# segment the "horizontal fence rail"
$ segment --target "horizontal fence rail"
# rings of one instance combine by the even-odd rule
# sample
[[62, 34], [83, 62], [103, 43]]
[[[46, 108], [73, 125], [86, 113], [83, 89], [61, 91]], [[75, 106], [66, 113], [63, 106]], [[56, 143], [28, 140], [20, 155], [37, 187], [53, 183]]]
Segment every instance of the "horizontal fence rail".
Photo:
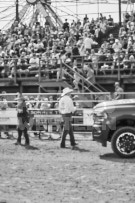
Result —
[[[53, 134], [57, 134], [58, 139], [61, 134], [62, 128], [62, 118], [60, 114], [59, 115], [58, 102], [59, 102], [56, 98], [56, 97], [60, 98], [61, 93], [37, 93], [39, 94], [33, 93], [27, 93], [22, 95], [25, 97], [26, 95], [26, 105], [35, 103], [35, 106], [33, 107], [28, 106], [28, 110], [30, 118], [29, 123], [30, 123], [28, 131], [31, 133], [38, 134], [41, 139], [42, 135], [42, 138], [47, 137], [47, 139], [51, 139], [50, 138]], [[92, 112], [93, 112], [93, 108], [96, 104], [101, 102], [105, 102], [105, 100], [99, 100], [89, 99], [89, 96], [97, 94], [98, 95], [108, 95], [110, 96], [110, 92], [104, 93], [99, 92], [95, 93], [92, 92], [88, 93], [83, 93], [79, 92], [77, 93], [71, 94], [74, 95], [72, 96], [77, 95], [77, 99], [73, 99], [75, 105], [76, 105], [77, 109], [74, 115], [73, 116], [73, 121], [72, 123], [74, 131], [78, 134], [86, 134], [89, 136], [91, 135], [91, 131], [93, 123]], [[16, 132], [16, 126], [18, 125], [17, 114], [16, 106], [18, 101], [17, 98], [18, 98], [18, 94], [8, 93], [6, 94], [0, 94], [0, 98], [2, 98], [0, 102], [0, 124], [1, 132], [4, 131], [11, 133], [9, 132]], [[43, 104], [41, 103], [45, 103], [49, 105], [43, 108], [39, 107], [38, 109], [36, 106], [38, 104]], [[124, 93], [119, 93], [121, 94], [130, 95], [128, 94], [135, 95], [135, 92], [122, 92]], [[44, 101], [38, 99], [39, 95], [40, 96], [44, 99], [44, 98], [48, 98], [48, 100]], [[80, 94], [86, 97], [86, 100], [80, 99], [79, 98]], [[51, 96], [55, 96], [54, 100], [49, 100], [50, 95]], [[57, 105], [52, 108], [49, 104], [53, 103]], [[6, 104], [6, 108], [2, 108], [2, 104]], [[6, 99], [10, 95], [12, 99], [7, 100]], [[32, 100], [27, 99], [32, 96], [33, 96]], [[85, 103], [85, 107], [80, 106]], [[11, 104], [14, 104], [14, 106], [10, 107]], [[92, 104], [88, 107], [87, 104]], [[13, 96], [15, 98], [17, 99], [15, 100], [14, 101]], [[110, 98], [111, 101], [112, 100], [111, 97]]]

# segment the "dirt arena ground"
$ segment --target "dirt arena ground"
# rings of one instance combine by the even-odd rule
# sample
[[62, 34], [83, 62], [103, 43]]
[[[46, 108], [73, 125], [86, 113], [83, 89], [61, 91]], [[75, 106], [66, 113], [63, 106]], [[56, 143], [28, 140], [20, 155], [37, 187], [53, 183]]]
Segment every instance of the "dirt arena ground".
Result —
[[113, 154], [109, 144], [108, 148], [104, 148], [99, 144], [90, 140], [79, 140], [79, 146], [75, 150], [71, 150], [69, 142], [67, 140], [67, 149], [59, 149], [59, 141], [46, 140], [42, 141], [31, 137], [31, 145], [34, 146], [27, 150], [24, 146], [14, 146], [15, 140], [11, 139], [0, 139], [0, 203], [135, 203], [135, 159], [123, 159], [119, 158]]

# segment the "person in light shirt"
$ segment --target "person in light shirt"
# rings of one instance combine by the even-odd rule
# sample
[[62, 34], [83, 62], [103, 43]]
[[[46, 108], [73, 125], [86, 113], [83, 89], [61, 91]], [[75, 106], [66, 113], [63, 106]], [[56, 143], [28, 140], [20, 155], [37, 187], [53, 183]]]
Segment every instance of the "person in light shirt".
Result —
[[114, 100], [123, 99], [124, 99], [124, 94], [123, 93], [124, 91], [122, 87], [121, 89], [119, 82], [115, 82], [114, 87], [115, 85], [114, 99]]
[[69, 134], [70, 138], [70, 142], [73, 149], [74, 149], [74, 147], [78, 144], [75, 141], [74, 135], [73, 133], [73, 129], [71, 124], [72, 114], [76, 111], [76, 107], [75, 107], [71, 98], [71, 93], [73, 90], [67, 87], [64, 89], [63, 90], [63, 94], [62, 92], [61, 97], [59, 101], [59, 105], [58, 107], [59, 111], [62, 116], [64, 124], [63, 126], [63, 130], [61, 142], [60, 146], [61, 148], [65, 148], [65, 142], [67, 134]]
[[115, 53], [120, 52], [122, 48], [122, 45], [118, 39], [116, 39], [114, 45], [113, 43], [112, 47]]
[[30, 66], [27, 68], [30, 70], [35, 70], [36, 69], [37, 70], [39, 66], [39, 59], [36, 55], [36, 53], [33, 53], [33, 56], [31, 57], [29, 62]]
[[90, 53], [93, 43], [95, 45], [99, 44], [97, 42], [93, 41], [92, 36], [91, 38], [91, 34], [90, 36], [86, 36], [86, 38], [84, 40], [84, 46], [86, 51], [90, 51], [88, 52]]

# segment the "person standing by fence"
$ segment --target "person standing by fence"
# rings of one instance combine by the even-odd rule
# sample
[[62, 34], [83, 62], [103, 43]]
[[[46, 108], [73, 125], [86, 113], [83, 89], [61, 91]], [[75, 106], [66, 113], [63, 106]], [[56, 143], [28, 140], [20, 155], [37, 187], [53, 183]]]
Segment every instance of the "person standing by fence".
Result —
[[114, 99], [114, 100], [123, 99], [124, 99], [124, 93], [123, 95], [124, 91], [120, 86], [119, 82], [115, 82], [114, 87], [115, 85]]
[[71, 92], [73, 92], [73, 90], [67, 87], [64, 89], [63, 90], [63, 94], [62, 92], [61, 97], [59, 101], [59, 112], [61, 113], [63, 120], [64, 124], [63, 125], [63, 130], [61, 142], [60, 146], [61, 148], [65, 148], [65, 142], [67, 134], [69, 134], [70, 138], [70, 142], [73, 149], [74, 149], [74, 147], [78, 144], [75, 142], [74, 133], [73, 135], [73, 130], [71, 122], [72, 118], [72, 114], [76, 111], [76, 106], [75, 108], [72, 100], [71, 97]]
[[25, 146], [29, 146], [30, 143], [29, 138], [28, 131], [27, 133], [29, 126], [29, 116], [26, 105], [25, 98], [21, 95], [19, 95], [18, 99], [17, 110], [18, 126], [17, 131], [18, 129], [18, 134], [17, 143], [16, 141], [15, 145], [21, 145], [21, 138], [22, 134], [24, 134], [25, 140]]

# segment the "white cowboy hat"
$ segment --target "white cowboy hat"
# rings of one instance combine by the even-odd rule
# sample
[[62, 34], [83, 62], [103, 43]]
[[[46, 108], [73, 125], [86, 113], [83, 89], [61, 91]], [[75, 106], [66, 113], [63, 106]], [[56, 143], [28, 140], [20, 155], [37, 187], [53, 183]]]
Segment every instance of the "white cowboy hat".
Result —
[[69, 93], [73, 92], [73, 89], [71, 89], [68, 87], [67, 87], [63, 89], [63, 93], [60, 95], [63, 96]]

